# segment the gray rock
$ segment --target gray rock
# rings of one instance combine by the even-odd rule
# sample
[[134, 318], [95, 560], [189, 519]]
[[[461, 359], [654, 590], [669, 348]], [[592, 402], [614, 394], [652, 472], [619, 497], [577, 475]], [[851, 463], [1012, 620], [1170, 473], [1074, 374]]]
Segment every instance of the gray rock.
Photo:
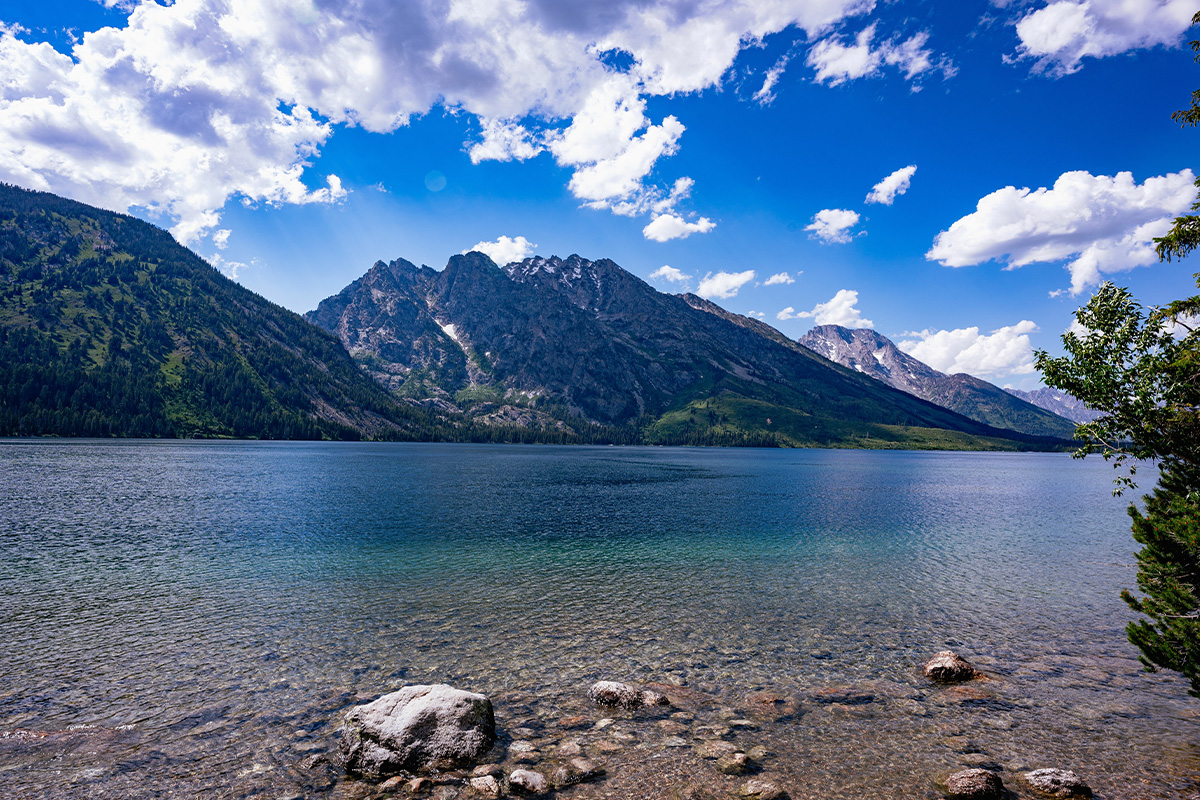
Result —
[[965, 681], [978, 676], [977, 671], [966, 661], [953, 651], [947, 650], [937, 653], [926, 662], [923, 667], [923, 674], [928, 678], [936, 681], [949, 683]]
[[726, 753], [719, 757], [716, 762], [716, 766], [719, 772], [729, 775], [741, 775], [748, 771], [750, 767], [750, 762], [746, 754], [742, 752]]
[[953, 773], [948, 776], [946, 783], [947, 794], [953, 800], [997, 800], [1003, 796], [1004, 788], [1000, 776], [996, 773], [988, 770], [973, 768]]
[[509, 785], [511, 790], [516, 793], [529, 796], [541, 795], [547, 792], [549, 788], [549, 784], [545, 776], [539, 772], [523, 769], [513, 770], [509, 777]]
[[498, 779], [492, 775], [483, 775], [468, 779], [468, 785], [472, 794], [488, 798], [499, 798], [502, 794], [502, 788]]
[[752, 798], [756, 800], [785, 800], [789, 797], [788, 793], [771, 781], [759, 779], [751, 779], [740, 787], [739, 794], [743, 797]]
[[1034, 789], [1043, 794], [1054, 797], [1065, 798], [1088, 798], [1092, 796], [1092, 789], [1071, 770], [1051, 769], [1040, 769], [1024, 773], [1023, 777]]
[[370, 777], [383, 777], [404, 771], [417, 772], [468, 765], [489, 751], [495, 742], [495, 722], [491, 702], [487, 697], [441, 684], [410, 686], [349, 711], [342, 726], [338, 754], [339, 763], [348, 771]]
[[655, 691], [638, 689], [630, 685], [614, 681], [599, 681], [589, 688], [587, 695], [590, 700], [604, 706], [618, 706], [629, 709], [635, 709], [648, 706], [669, 705], [669, 699], [664, 695]]

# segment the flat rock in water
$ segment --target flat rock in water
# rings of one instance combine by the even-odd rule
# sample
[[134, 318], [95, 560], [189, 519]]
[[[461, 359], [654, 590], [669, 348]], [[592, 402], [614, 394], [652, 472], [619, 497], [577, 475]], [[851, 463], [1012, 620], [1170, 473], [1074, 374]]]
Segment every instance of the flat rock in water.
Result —
[[342, 727], [337, 759], [347, 771], [370, 777], [381, 777], [404, 772], [416, 772], [464, 766], [478, 759], [491, 749], [495, 741], [495, 724], [492, 704], [487, 697], [441, 684], [410, 686], [349, 710]]
[[952, 800], [997, 800], [1003, 796], [1004, 788], [1000, 776], [996, 773], [988, 770], [973, 768], [953, 773], [948, 776], [946, 783], [947, 793]]
[[720, 740], [699, 741], [695, 746], [695, 751], [698, 756], [708, 759], [718, 759], [723, 756], [739, 752], [739, 748], [732, 743]]
[[604, 706], [618, 706], [629, 709], [635, 709], [648, 706], [669, 705], [669, 701], [666, 696], [659, 692], [647, 689], [639, 689], [630, 685], [614, 681], [599, 681], [589, 688], [587, 695], [590, 700]]
[[1092, 796], [1092, 789], [1072, 771], [1057, 769], [1040, 769], [1024, 773], [1023, 778], [1037, 791], [1045, 795], [1061, 798], [1088, 798]]
[[773, 782], [759, 779], [751, 779], [740, 787], [739, 792], [740, 796], [757, 800], [786, 800], [790, 795]]
[[952, 651], [946, 650], [936, 654], [923, 665], [923, 674], [928, 678], [936, 681], [952, 683], [964, 681], [975, 677], [979, 674], [968, 662]]

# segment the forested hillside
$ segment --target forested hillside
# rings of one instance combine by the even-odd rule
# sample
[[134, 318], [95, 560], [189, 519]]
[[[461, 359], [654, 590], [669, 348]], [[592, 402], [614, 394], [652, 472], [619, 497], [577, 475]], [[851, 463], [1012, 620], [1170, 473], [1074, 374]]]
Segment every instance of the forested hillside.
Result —
[[351, 439], [365, 437], [422, 439], [446, 437], [442, 424], [422, 410], [394, 401], [361, 373], [334, 338], [225, 277], [162, 230], [128, 216], [104, 211], [48, 194], [0, 184], [0, 435], [304, 438]]

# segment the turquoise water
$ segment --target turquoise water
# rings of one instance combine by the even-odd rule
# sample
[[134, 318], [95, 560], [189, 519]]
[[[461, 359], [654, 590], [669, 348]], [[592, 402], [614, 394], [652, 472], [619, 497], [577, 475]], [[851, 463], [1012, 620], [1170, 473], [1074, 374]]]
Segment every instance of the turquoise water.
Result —
[[[1134, 584], [1133, 551], [1123, 501], [1111, 497], [1111, 467], [1062, 455], [357, 444], [6, 441], [0, 449], [0, 795], [20, 797], [369, 797], [375, 789], [323, 765], [345, 709], [408, 683], [446, 682], [492, 696], [502, 735], [492, 761], [550, 766], [562, 744], [574, 741], [609, 770], [606, 780], [561, 791], [567, 797], [667, 797], [681, 784], [735, 791], [740, 780], [719, 774], [690, 745], [730, 719], [752, 720], [723, 734], [740, 745], [767, 747], [761, 771], [796, 797], [938, 797], [936, 778], [963, 766], [992, 765], [1021, 797], [1020, 770], [1051, 766], [1076, 769], [1103, 798], [1178, 798], [1200, 789], [1200, 706], [1177, 677], [1143, 673], [1122, 631], [1129, 615], [1117, 592]], [[675, 716], [601, 712], [582, 696], [600, 678], [679, 685]], [[990, 676], [963, 689], [933, 688], [918, 675], [921, 661], [950, 645]], [[795, 699], [785, 719], [760, 712], [757, 691]], [[853, 703], [828, 702], [830, 689], [859, 696]], [[592, 730], [606, 713], [617, 721]]]

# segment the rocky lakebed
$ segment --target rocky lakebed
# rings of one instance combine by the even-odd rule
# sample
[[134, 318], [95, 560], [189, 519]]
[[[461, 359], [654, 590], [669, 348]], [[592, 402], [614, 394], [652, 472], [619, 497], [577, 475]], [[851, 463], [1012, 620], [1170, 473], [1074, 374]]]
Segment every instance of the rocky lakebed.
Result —
[[[758, 735], [764, 725], [802, 724], [807, 709], [851, 717], [869, 715], [873, 705], [891, 704], [916, 717], [929, 716], [924, 703], [999, 703], [988, 684], [993, 680], [950, 649], [936, 653], [920, 668], [927, 689], [919, 692], [901, 683], [873, 682], [861, 686], [827, 687], [803, 698], [769, 691], [748, 692], [739, 708], [723, 705], [705, 692], [675, 683], [630, 684], [611, 680], [598, 681], [585, 691], [594, 713], [565, 716], [550, 723], [517, 717], [499, 726], [492, 701], [484, 695], [443, 684], [408, 686], [352, 708], [342, 720], [336, 751], [311, 754], [301, 761], [300, 770], [311, 775], [313, 790], [342, 789], [335, 794], [348, 798], [425, 797], [440, 799], [518, 797], [645, 797], [705, 800], [728, 798], [779, 800], [811, 794], [792, 785], [778, 756]], [[948, 732], [943, 741], [960, 755], [963, 767], [929, 775], [927, 793], [955, 800], [997, 800], [1019, 796], [1051, 798], [1091, 798], [1092, 788], [1070, 768], [1044, 765], [1036, 769], [996, 763], [964, 732]], [[628, 751], [642, 751], [636, 761], [626, 758]]]

